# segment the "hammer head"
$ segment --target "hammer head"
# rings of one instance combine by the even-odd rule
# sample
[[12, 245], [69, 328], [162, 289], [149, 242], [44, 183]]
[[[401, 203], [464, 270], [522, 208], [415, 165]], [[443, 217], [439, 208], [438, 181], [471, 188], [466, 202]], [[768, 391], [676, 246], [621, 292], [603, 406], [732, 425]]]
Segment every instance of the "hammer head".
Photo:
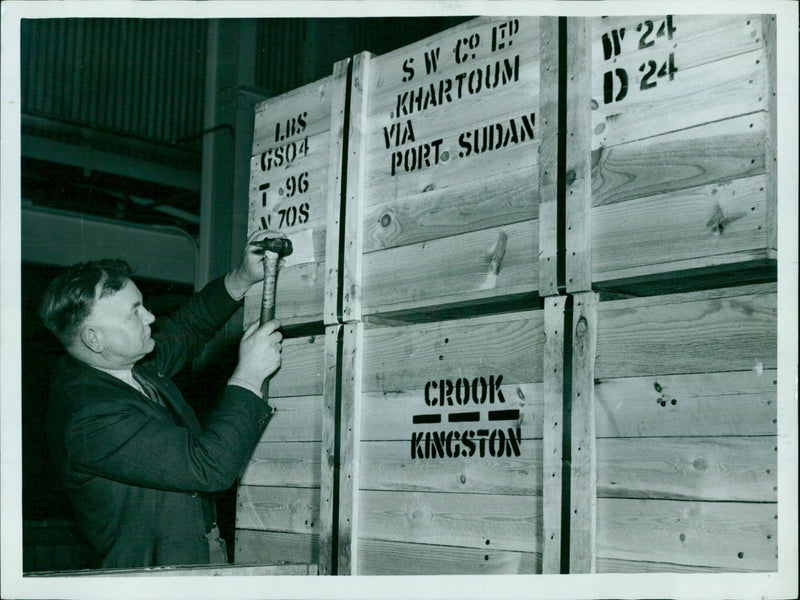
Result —
[[293, 250], [292, 242], [288, 238], [278, 237], [267, 238], [257, 241], [250, 242], [250, 245], [256, 246], [266, 251], [274, 253], [281, 257], [287, 256], [291, 254]]

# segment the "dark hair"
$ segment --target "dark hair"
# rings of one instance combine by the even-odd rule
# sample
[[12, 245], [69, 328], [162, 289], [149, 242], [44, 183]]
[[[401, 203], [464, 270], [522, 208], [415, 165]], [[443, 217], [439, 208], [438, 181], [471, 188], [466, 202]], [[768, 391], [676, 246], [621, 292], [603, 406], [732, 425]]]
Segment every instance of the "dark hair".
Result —
[[[45, 292], [40, 306], [39, 315], [44, 324], [61, 342], [65, 347], [69, 347], [75, 339], [84, 321], [90, 314], [96, 300], [114, 293], [122, 289], [130, 278], [133, 271], [129, 264], [123, 260], [115, 259], [104, 259], [74, 265], [51, 282]], [[101, 284], [99, 296], [95, 297], [97, 285]]]

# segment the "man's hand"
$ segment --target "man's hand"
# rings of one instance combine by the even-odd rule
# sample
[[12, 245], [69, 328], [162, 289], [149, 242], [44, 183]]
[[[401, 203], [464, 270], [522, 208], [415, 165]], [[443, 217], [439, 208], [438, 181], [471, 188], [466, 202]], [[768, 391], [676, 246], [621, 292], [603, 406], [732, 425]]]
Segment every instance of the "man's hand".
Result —
[[239, 266], [227, 274], [225, 278], [225, 285], [230, 295], [237, 300], [242, 298], [253, 284], [263, 280], [264, 275], [263, 258], [263, 250], [250, 244], [253, 242], [268, 238], [285, 237], [285, 234], [268, 230], [258, 230], [249, 236], [244, 248], [242, 260]]
[[282, 334], [277, 330], [282, 325], [278, 320], [272, 320], [260, 326], [257, 322], [250, 326], [244, 334], [240, 342], [239, 355], [239, 362], [230, 379], [244, 381], [250, 388], [260, 389], [265, 379], [273, 374], [281, 365]]

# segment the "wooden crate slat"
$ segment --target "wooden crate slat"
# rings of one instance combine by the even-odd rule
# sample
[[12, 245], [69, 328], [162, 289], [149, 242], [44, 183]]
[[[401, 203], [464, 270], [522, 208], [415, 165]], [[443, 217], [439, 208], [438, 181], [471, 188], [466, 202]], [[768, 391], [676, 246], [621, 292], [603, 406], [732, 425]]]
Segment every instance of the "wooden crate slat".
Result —
[[[280, 442], [317, 442], [321, 440], [321, 429], [323, 396], [302, 396], [300, 397], [269, 397], [269, 404], [275, 411], [260, 440], [260, 444]], [[259, 446], [257, 446], [254, 454], [258, 454]]]
[[596, 207], [593, 212], [593, 268], [596, 281], [625, 277], [625, 273], [646, 267], [654, 273], [672, 270], [671, 262], [684, 265], [695, 257], [701, 257], [701, 266], [721, 255], [748, 252], [756, 253], [766, 248], [767, 224], [766, 189], [768, 182], [765, 176], [756, 177], [655, 195], [640, 199]]
[[[759, 15], [733, 14], [719, 14], [709, 15], [672, 15], [672, 25], [677, 30], [672, 34], [682, 50], [681, 61], [685, 68], [711, 63], [740, 54], [746, 53], [763, 46], [764, 26]], [[643, 15], [608, 16], [593, 20], [592, 54], [595, 58], [595, 65], [600, 65], [605, 54], [604, 45], [614, 55], [613, 30], [625, 29], [625, 34], [619, 37], [618, 54], [628, 55], [632, 52], [639, 52], [642, 57], [658, 56], [660, 44], [669, 42], [665, 27], [660, 36], [658, 32], [667, 15]], [[639, 44], [648, 32], [645, 42], [654, 41], [659, 42], [639, 51]], [[653, 29], [646, 25], [645, 20], [653, 21]]]
[[307, 396], [321, 396], [323, 392], [324, 360], [324, 336], [308, 336], [299, 338], [287, 339], [283, 341], [282, 350], [282, 365], [270, 381], [270, 397]]
[[319, 533], [320, 497], [320, 490], [315, 488], [242, 485], [238, 487], [237, 502], [236, 529], [267, 530], [303, 533]]
[[383, 311], [411, 310], [443, 304], [533, 292], [538, 284], [537, 262], [538, 244], [538, 223], [533, 220], [370, 253], [364, 256], [363, 305], [365, 314]]
[[680, 190], [695, 188], [716, 183], [720, 185], [735, 179], [741, 179], [765, 173], [770, 114], [762, 111], [743, 116], [705, 124], [655, 137], [637, 140], [609, 148], [599, 148], [592, 153], [592, 160], [595, 173], [593, 178], [592, 203], [594, 207]]
[[364, 491], [360, 492], [360, 526], [362, 538], [461, 546], [530, 552], [541, 552], [541, 516], [542, 508], [540, 496], [521, 496], [441, 493]]
[[777, 415], [777, 370], [765, 369], [759, 373], [757, 369], [748, 371], [638, 377], [598, 380], [595, 385], [597, 428], [598, 437], [715, 436], [728, 436], [769, 435], [775, 432]]
[[308, 487], [319, 487], [320, 483], [321, 455], [321, 442], [288, 442], [284, 441], [277, 443], [262, 443], [258, 444], [239, 483], [246, 485]]
[[466, 575], [489, 574], [495, 575], [506, 574], [535, 574], [541, 572], [541, 554], [535, 553], [504, 551], [489, 547], [483, 549], [367, 539], [361, 538], [359, 542], [359, 557], [358, 572], [362, 575], [429, 575], [462, 574]]
[[538, 182], [540, 198], [539, 217], [539, 294], [544, 297], [558, 296], [558, 231], [559, 123], [559, 17], [542, 17], [540, 25], [541, 44], [540, 83], [541, 88], [540, 111], [541, 143], [540, 148]]
[[531, 179], [536, 173], [529, 169], [507, 170], [494, 171], [477, 180], [460, 181], [447, 189], [438, 188], [368, 207], [364, 221], [365, 234], [364, 251], [368, 252], [425, 241], [537, 218], [539, 211], [539, 194], [537, 189], [531, 186]]
[[[631, 93], [621, 102], [604, 105], [604, 76], [592, 77], [592, 97], [598, 105], [592, 116], [593, 139], [591, 148], [610, 147], [637, 139], [654, 136], [711, 122], [768, 109], [768, 82], [765, 50], [758, 49], [748, 53], [687, 69], [680, 69], [680, 52], [674, 52], [678, 70], [673, 81], [663, 80], [657, 88], [641, 91], [636, 85], [640, 80], [637, 67], [632, 64], [624, 67], [621, 61], [612, 65], [614, 70], [627, 68]], [[668, 60], [670, 51], [666, 49], [653, 64], [657, 67]], [[650, 60], [637, 58], [635, 64], [642, 60], [647, 64]]]
[[468, 378], [498, 376], [502, 374], [502, 382], [495, 380], [499, 385], [536, 383], [542, 380], [541, 354], [544, 343], [542, 310], [494, 317], [458, 320], [433, 324], [367, 329], [364, 336], [364, 392], [390, 392], [424, 388], [426, 382], [436, 379], [450, 379], [457, 375]]
[[601, 439], [597, 441], [597, 492], [600, 497], [654, 498], [682, 500], [696, 500], [777, 502], [777, 436], [759, 437], [677, 438], [647, 438]]
[[565, 362], [564, 357], [566, 296], [554, 296], [545, 299], [545, 342], [543, 358], [543, 387], [544, 391], [542, 476], [543, 480], [543, 555], [542, 572], [548, 574], [559, 574], [562, 570], [562, 530], [563, 488], [565, 472], [564, 465], [564, 394]]
[[594, 369], [596, 353], [598, 322], [597, 307], [599, 303], [598, 295], [592, 292], [582, 292], [574, 295], [571, 327], [572, 347], [571, 352], [570, 445], [570, 544], [569, 573], [594, 573], [596, 560], [596, 537], [597, 461], [594, 389]]
[[445, 492], [521, 495], [542, 495], [542, 446], [540, 440], [522, 440], [522, 455], [518, 457], [474, 456], [424, 460], [412, 460], [408, 441], [386, 442], [363, 442], [361, 449], [361, 490]]
[[705, 567], [710, 570], [733, 571], [777, 571], [777, 504], [767, 503], [705, 502], [599, 498], [598, 503], [598, 558]]
[[362, 373], [363, 323], [345, 324], [342, 346], [342, 371], [339, 431], [338, 532], [337, 575], [355, 575], [358, 561], [359, 513], [359, 489], [362, 464], [361, 447]]
[[336, 415], [339, 402], [339, 391], [341, 387], [339, 358], [341, 349], [342, 333], [342, 325], [332, 325], [325, 328], [325, 369], [320, 458], [321, 469], [320, 480], [319, 567], [321, 575], [329, 575], [334, 573], [335, 554], [337, 550], [334, 546], [335, 531], [337, 526], [335, 515], [337, 466], [336, 459], [337, 448], [336, 443], [337, 436]]
[[776, 340], [776, 295], [767, 287], [758, 288], [764, 293], [724, 297], [720, 294], [676, 296], [690, 299], [684, 302], [677, 302], [673, 296], [649, 299], [602, 303], [599, 307], [596, 377], [603, 378], [709, 372], [776, 368], [777, 355]]
[[317, 564], [319, 555], [319, 536], [315, 534], [301, 533], [290, 533], [278, 531], [262, 531], [243, 529], [237, 529], [235, 533], [235, 564], [255, 563], [270, 564], [292, 563], [307, 564]]

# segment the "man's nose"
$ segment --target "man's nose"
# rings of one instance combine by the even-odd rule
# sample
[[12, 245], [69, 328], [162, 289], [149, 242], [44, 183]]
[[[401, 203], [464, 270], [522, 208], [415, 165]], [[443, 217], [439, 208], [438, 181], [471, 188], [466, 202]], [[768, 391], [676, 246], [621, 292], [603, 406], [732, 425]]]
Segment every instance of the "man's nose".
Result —
[[143, 317], [143, 322], [147, 325], [148, 325], [155, 321], [155, 317], [149, 310], [145, 309], [144, 308]]

